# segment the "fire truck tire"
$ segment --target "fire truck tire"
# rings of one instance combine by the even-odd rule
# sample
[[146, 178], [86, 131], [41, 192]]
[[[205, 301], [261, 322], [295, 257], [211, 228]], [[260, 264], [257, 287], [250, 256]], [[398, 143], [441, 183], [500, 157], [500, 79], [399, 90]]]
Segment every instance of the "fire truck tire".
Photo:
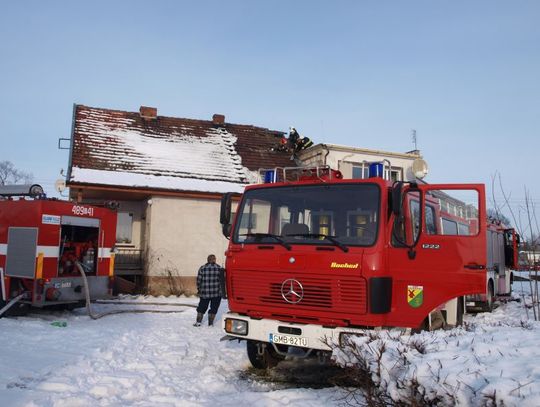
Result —
[[510, 283], [508, 295], [511, 295], [512, 293], [513, 286], [514, 280], [514, 275], [512, 272], [510, 275]]
[[[424, 331], [434, 331], [439, 329], [443, 329], [446, 324], [445, 319], [441, 311], [437, 310], [432, 312], [431, 312], [429, 316], [424, 319], [418, 328], [412, 329], [412, 333], [420, 333]], [[430, 324], [430, 318], [431, 320], [431, 327]]]
[[457, 302], [456, 321], [456, 326], [462, 326], [463, 324], [463, 318], [465, 310], [464, 303], [464, 297], [459, 297]]
[[494, 296], [494, 288], [493, 283], [491, 280], [488, 284], [488, 289], [486, 301], [483, 305], [482, 307], [482, 311], [485, 312], [492, 312], [493, 310]]
[[266, 369], [271, 368], [277, 365], [284, 357], [276, 353], [271, 344], [267, 344], [262, 355], [258, 354], [258, 343], [260, 342], [248, 340], [247, 343], [247, 351], [248, 357], [251, 363], [255, 368], [260, 369]]

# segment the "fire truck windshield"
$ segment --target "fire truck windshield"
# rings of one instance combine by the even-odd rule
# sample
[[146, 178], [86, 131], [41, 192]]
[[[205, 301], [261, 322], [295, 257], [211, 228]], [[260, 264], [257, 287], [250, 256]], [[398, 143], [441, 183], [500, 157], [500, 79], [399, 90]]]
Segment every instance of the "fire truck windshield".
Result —
[[346, 251], [348, 246], [371, 246], [376, 242], [379, 218], [380, 190], [376, 184], [357, 184], [303, 185], [254, 189], [246, 191], [239, 208], [233, 239], [234, 243], [299, 244], [335, 245]]

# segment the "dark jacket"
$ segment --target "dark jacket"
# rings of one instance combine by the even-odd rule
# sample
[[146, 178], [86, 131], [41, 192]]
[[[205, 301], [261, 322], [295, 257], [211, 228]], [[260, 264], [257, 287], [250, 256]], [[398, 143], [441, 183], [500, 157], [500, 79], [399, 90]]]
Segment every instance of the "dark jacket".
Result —
[[212, 298], [225, 296], [222, 288], [224, 280], [224, 269], [217, 264], [207, 263], [199, 268], [197, 278], [197, 289], [200, 298]]

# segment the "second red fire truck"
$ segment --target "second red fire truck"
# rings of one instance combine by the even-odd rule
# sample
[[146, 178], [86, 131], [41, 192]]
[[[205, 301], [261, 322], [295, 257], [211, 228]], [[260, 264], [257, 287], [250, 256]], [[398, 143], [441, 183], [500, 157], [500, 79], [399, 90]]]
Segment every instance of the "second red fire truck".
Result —
[[226, 254], [227, 288], [230, 312], [224, 316], [223, 326], [228, 338], [246, 340], [249, 359], [255, 367], [266, 368], [284, 358], [290, 346], [303, 349], [305, 355], [317, 353], [322, 356], [330, 350], [329, 341], [339, 343], [344, 336], [379, 327], [399, 327], [415, 329], [432, 329], [441, 324], [459, 325], [467, 307], [490, 308], [495, 294], [508, 294], [511, 289], [511, 268], [516, 263], [517, 237], [512, 230], [486, 220], [485, 187], [480, 184], [427, 184], [411, 182], [393, 182], [383, 179], [384, 164], [374, 163], [370, 168], [370, 179], [343, 179], [342, 174], [327, 167], [283, 169], [278, 168], [262, 172], [265, 183], [247, 187], [237, 207], [235, 220], [231, 220], [231, 195], [225, 195], [222, 202], [221, 218], [224, 234], [231, 239]]
[[17, 305], [30, 305], [36, 307], [59, 305], [74, 306], [85, 300], [84, 282], [80, 272], [82, 268], [88, 284], [90, 299], [104, 298], [112, 294], [114, 274], [114, 254], [112, 249], [116, 239], [116, 212], [110, 209], [39, 197], [43, 191], [37, 184], [32, 186], [5, 186], [0, 189], [0, 311], [14, 300], [20, 298]]

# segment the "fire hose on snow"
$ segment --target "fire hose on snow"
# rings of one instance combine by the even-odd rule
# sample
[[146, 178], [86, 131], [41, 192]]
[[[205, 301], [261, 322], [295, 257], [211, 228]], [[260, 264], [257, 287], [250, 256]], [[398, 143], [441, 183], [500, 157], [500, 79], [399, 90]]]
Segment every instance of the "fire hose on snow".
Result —
[[20, 300], [27, 296], [27, 295], [28, 294], [24, 293], [10, 300], [5, 306], [0, 309], [0, 318], [1, 318], [3, 314], [7, 311], [13, 306]]
[[[94, 320], [96, 320], [108, 315], [118, 314], [125, 313], [178, 313], [186, 311], [184, 310], [153, 310], [143, 309], [119, 310], [115, 310], [97, 314], [93, 314], [91, 307], [90, 292], [88, 282], [85, 271], [80, 263], [76, 262], [75, 264], [81, 275], [83, 280], [84, 290], [86, 303], [86, 307], [88, 315]], [[145, 305], [176, 305], [195, 308], [196, 306], [192, 304], [177, 304], [155, 303], [149, 303]], [[129, 304], [119, 301], [110, 301], [104, 302], [105, 303], [116, 303]]]

